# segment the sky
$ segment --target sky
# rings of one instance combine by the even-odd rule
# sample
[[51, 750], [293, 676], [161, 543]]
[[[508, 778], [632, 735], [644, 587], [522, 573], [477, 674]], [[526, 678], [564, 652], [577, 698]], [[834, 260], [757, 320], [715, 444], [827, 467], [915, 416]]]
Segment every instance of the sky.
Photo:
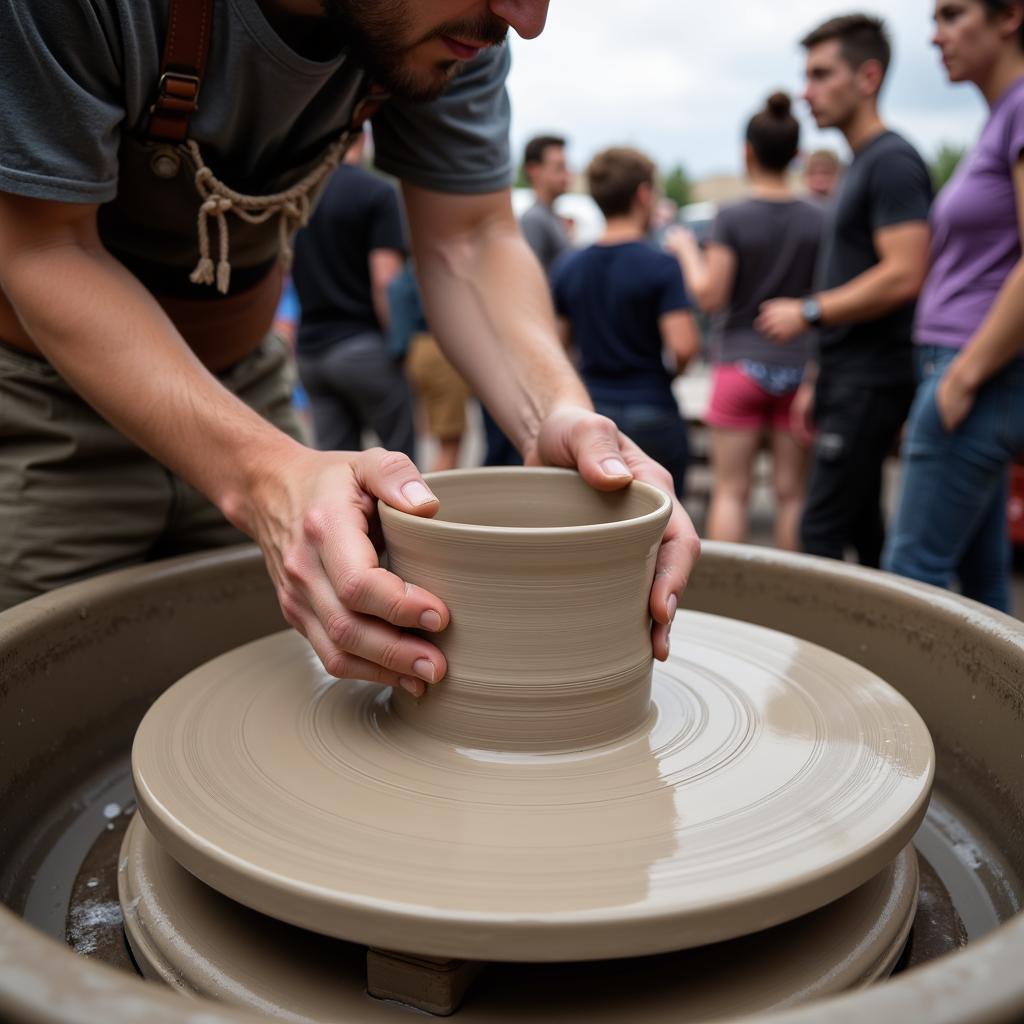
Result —
[[[552, 0], [547, 26], [539, 39], [524, 41], [510, 33], [513, 61], [509, 84], [513, 112], [512, 141], [518, 153], [529, 136], [550, 130], [570, 137], [570, 160], [580, 169], [597, 150], [612, 144], [631, 144], [648, 152], [664, 171], [680, 162], [693, 178], [740, 171], [742, 133], [747, 119], [777, 87], [797, 96], [802, 88], [803, 53], [797, 40], [830, 15], [859, 10], [885, 17], [894, 43], [894, 59], [882, 98], [883, 117], [931, 159], [943, 143], [963, 145], [973, 142], [985, 117], [985, 106], [972, 85], [949, 85], [931, 42], [933, 0], [891, 0], [887, 6], [832, 6], [821, 0]], [[795, 109], [803, 125], [802, 146], [808, 150], [824, 145], [846, 153], [840, 134], [816, 130], [801, 100]]]

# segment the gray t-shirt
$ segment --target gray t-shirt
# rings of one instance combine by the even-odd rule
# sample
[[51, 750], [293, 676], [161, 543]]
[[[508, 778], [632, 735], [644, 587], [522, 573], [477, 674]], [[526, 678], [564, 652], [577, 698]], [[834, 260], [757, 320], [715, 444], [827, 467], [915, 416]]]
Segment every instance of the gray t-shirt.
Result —
[[711, 339], [711, 355], [714, 362], [723, 363], [751, 360], [771, 366], [800, 368], [809, 357], [813, 331], [783, 345], [775, 344], [753, 327], [763, 301], [779, 297], [802, 297], [812, 293], [817, 259], [823, 231], [824, 215], [820, 208], [803, 200], [777, 201], [752, 198], [724, 208], [718, 214], [712, 226], [710, 240], [729, 248], [736, 257], [736, 272], [732, 291], [726, 308], [715, 318]]
[[546, 274], [550, 274], [551, 267], [557, 257], [571, 246], [568, 237], [562, 223], [551, 207], [541, 202], [537, 201], [525, 212], [520, 220], [521, 229], [528, 243], [540, 262]]
[[[142, 131], [157, 85], [170, 0], [36, 0], [0, 5], [0, 190], [57, 201], [107, 203], [116, 198], [125, 173], [125, 139]], [[290, 187], [347, 124], [364, 74], [342, 51], [332, 59], [319, 62], [300, 55], [280, 38], [262, 13], [258, 0], [215, 0], [207, 74], [189, 131], [214, 173], [237, 191], [260, 196]], [[513, 173], [508, 139], [509, 107], [504, 85], [509, 63], [508, 47], [487, 51], [468, 63], [446, 94], [430, 104], [391, 99], [373, 118], [378, 167], [420, 187], [454, 193], [480, 193], [509, 187]], [[135, 223], [146, 213], [135, 206], [130, 217]]]

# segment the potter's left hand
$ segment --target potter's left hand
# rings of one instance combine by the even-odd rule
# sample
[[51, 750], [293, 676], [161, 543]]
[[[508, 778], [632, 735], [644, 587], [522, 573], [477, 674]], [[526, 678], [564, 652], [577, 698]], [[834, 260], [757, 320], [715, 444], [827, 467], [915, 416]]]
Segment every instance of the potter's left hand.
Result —
[[968, 417], [976, 398], [976, 391], [961, 380], [952, 364], [939, 382], [935, 395], [936, 406], [942, 425], [947, 432], [953, 432]]
[[612, 420], [578, 406], [560, 406], [551, 412], [542, 424], [535, 443], [525, 452], [525, 464], [575, 468], [590, 485], [599, 490], [609, 491], [621, 489], [635, 479], [654, 485], [672, 496], [672, 512], [658, 556], [650, 601], [650, 609], [653, 620], [652, 643], [655, 658], [665, 661], [669, 651], [669, 633], [680, 595], [699, 556], [700, 543], [691, 521], [674, 494], [672, 478], [666, 470], [643, 453], [637, 445], [620, 432]]

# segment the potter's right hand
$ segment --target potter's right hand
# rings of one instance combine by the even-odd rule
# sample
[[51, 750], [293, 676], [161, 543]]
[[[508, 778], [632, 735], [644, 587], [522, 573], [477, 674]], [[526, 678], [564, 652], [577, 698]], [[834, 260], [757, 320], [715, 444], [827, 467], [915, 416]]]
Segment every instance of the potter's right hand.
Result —
[[403, 686], [417, 696], [443, 676], [447, 668], [443, 653], [425, 640], [404, 631], [409, 627], [437, 633], [448, 626], [450, 612], [438, 598], [381, 568], [372, 535], [380, 536], [376, 510], [377, 498], [409, 514], [432, 517], [439, 505], [413, 463], [403, 454], [376, 449], [358, 453], [314, 451], [296, 446], [297, 450], [277, 466], [267, 468], [237, 521], [261, 546], [286, 620], [308, 639], [330, 675]]

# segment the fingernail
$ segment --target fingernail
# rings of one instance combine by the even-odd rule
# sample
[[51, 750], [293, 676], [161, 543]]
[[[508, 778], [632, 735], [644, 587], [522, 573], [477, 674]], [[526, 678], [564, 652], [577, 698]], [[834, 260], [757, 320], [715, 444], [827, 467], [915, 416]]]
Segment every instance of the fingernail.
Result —
[[671, 594], [667, 602], [668, 610], [668, 625], [672, 625], [677, 609], [678, 600], [676, 594]]
[[409, 503], [415, 507], [436, 501], [436, 497], [423, 482], [416, 480], [407, 483], [401, 487], [403, 495]]
[[628, 477], [632, 475], [625, 463], [621, 459], [615, 458], [609, 458], [602, 461], [601, 467], [605, 474], [614, 477]]
[[409, 693], [416, 697], [420, 697], [424, 691], [424, 684], [420, 681], [402, 677], [399, 684]]
[[427, 610], [422, 613], [419, 619], [420, 627], [428, 631], [435, 632], [441, 630], [442, 619], [438, 612], [431, 610]]
[[426, 658], [419, 658], [413, 664], [413, 670], [419, 677], [431, 683], [435, 681], [436, 674], [434, 664]]

